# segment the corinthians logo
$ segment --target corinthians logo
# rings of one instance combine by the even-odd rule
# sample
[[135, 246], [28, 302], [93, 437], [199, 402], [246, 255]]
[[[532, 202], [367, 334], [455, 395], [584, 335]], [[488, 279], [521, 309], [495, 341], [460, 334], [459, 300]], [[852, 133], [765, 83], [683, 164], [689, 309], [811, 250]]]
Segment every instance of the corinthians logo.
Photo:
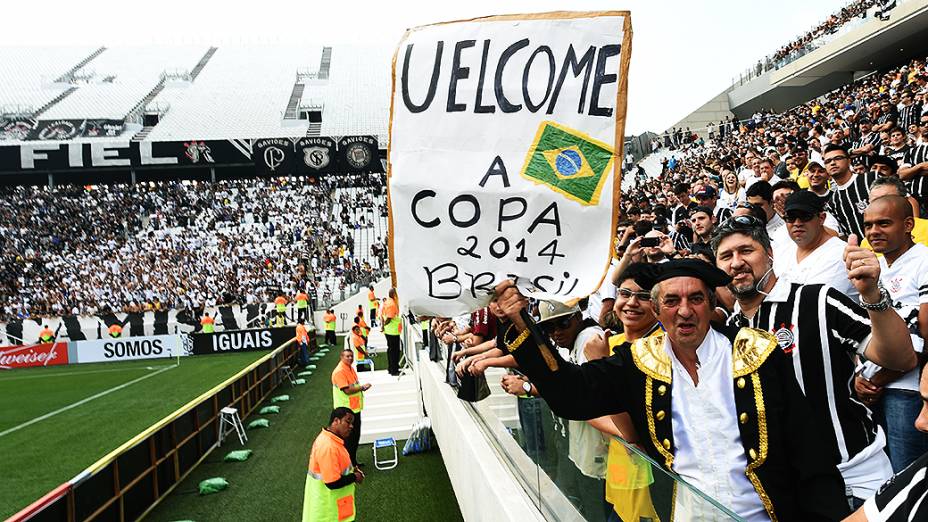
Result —
[[322, 169], [328, 166], [330, 162], [329, 150], [327, 148], [319, 147], [305, 147], [303, 150], [304, 154], [304, 158], [303, 158], [305, 165], [313, 169], [318, 170]]
[[795, 338], [792, 329], [792, 324], [788, 327], [782, 323], [780, 328], [774, 332], [776, 338], [779, 346], [786, 354], [791, 354], [791, 353], [795, 347]]
[[350, 166], [356, 169], [361, 169], [365, 167], [370, 163], [372, 155], [369, 147], [365, 144], [360, 142], [349, 144], [346, 150], [346, 159]]
[[277, 170], [283, 162], [285, 158], [285, 152], [280, 148], [276, 146], [269, 146], [264, 150], [263, 159], [265, 164], [272, 172]]

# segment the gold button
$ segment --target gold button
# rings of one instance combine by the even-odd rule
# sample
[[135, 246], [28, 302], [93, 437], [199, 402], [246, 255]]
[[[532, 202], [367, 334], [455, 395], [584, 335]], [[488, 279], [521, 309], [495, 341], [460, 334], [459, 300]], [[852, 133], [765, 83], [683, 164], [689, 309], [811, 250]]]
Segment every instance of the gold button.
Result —
[[741, 377], [736, 381], [737, 388], [741, 389], [745, 388], [746, 384], [745, 378]]
[[664, 439], [662, 443], [663, 446], [665, 450], [669, 450], [671, 446], [671, 444], [669, 440], [668, 439]]
[[757, 459], [757, 455], [756, 451], [752, 448], [750, 448], [748, 453], [750, 457], [752, 460], [756, 460]]
[[741, 413], [739, 417], [739, 420], [741, 424], [745, 424], [747, 423], [749, 418], [747, 413]]
[[656, 419], [659, 421], [665, 420], [664, 419], [666, 414], [665, 413], [663, 410], [659, 410], [655, 415]]
[[658, 393], [660, 396], [664, 396], [666, 393], [667, 389], [665, 385], [660, 385], [658, 388]]

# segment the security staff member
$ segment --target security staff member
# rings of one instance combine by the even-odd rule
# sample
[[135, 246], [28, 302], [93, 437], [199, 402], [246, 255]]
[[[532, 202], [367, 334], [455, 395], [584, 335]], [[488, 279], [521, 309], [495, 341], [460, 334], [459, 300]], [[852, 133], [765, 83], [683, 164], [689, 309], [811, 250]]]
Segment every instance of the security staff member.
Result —
[[354, 498], [355, 484], [363, 483], [364, 473], [353, 466], [344, 442], [354, 432], [360, 430], [354, 426], [355, 416], [349, 408], [339, 407], [332, 410], [328, 427], [324, 427], [313, 443], [309, 460], [307, 477], [304, 489], [304, 498], [302, 516], [302, 522], [349, 522], [355, 520], [355, 505]]
[[361, 432], [361, 414], [364, 403], [364, 393], [371, 387], [371, 383], [361, 384], [357, 374], [353, 367], [354, 355], [351, 349], [342, 350], [340, 361], [334, 370], [331, 379], [332, 383], [333, 403], [335, 408], [344, 407], [348, 408], [355, 414], [354, 423], [355, 428], [350, 437], [345, 440], [345, 446], [349, 453], [352, 464], [357, 465], [357, 449]]
[[307, 319], [309, 306], [309, 296], [305, 292], [301, 291], [296, 295], [295, 299], [297, 311], [297, 321], [303, 320], [304, 321]]
[[215, 329], [215, 322], [214, 318], [207, 314], [206, 313], [200, 321], [202, 333], [214, 333]]
[[370, 287], [368, 295], [368, 301], [369, 315], [371, 327], [376, 327], [376, 319], [378, 307], [379, 302], [374, 292], [373, 287]]
[[295, 337], [300, 350], [300, 361], [303, 366], [307, 365], [309, 362], [308, 346], [309, 340], [309, 336], [303, 320], [299, 320], [295, 330]]
[[392, 287], [389, 291], [389, 296], [384, 304], [382, 313], [383, 323], [383, 329], [387, 343], [388, 369], [389, 374], [393, 376], [399, 376], [400, 348], [400, 327], [401, 319], [396, 298], [396, 290]]
[[114, 323], [108, 329], [108, 333], [111, 338], [117, 338], [121, 337], [123, 329], [121, 325]]
[[328, 309], [324, 315], [323, 318], [325, 334], [325, 342], [330, 345], [336, 345], [336, 317], [333, 309]]
[[276, 326], [283, 326], [285, 323], [285, 317], [287, 300], [285, 296], [280, 295], [274, 300], [277, 317], [276, 315]]
[[43, 325], [43, 329], [39, 332], [39, 343], [49, 343], [53, 341], [55, 336], [52, 330], [47, 325]]

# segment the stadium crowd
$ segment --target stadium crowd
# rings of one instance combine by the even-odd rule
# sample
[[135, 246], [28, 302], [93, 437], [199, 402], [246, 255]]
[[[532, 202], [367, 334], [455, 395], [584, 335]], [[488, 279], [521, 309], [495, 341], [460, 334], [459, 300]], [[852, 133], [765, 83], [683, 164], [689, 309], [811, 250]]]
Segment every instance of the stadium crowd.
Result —
[[[323, 305], [342, 295], [345, 288], [371, 280], [385, 264], [383, 243], [375, 242], [369, 252], [355, 252], [354, 235], [373, 226], [373, 213], [385, 211], [383, 175], [345, 175], [316, 181], [306, 178], [245, 179], [213, 182], [185, 181], [117, 185], [2, 188], [0, 198], [0, 321], [18, 318], [169, 309], [194, 309], [221, 304], [270, 302], [281, 293], [292, 296], [303, 290], [316, 304]], [[360, 187], [338, 198], [344, 213], [338, 217], [333, 210], [337, 188]], [[369, 207], [367, 220], [347, 216], [345, 209]]]
[[[431, 318], [423, 327], [433, 346], [448, 345], [449, 381], [479, 379], [490, 366], [509, 369], [500, 385], [518, 398], [520, 444], [590, 520], [665, 519], [672, 503], [677, 515], [713, 518], [719, 514], [681, 488], [673, 496], [629, 479], [648, 467], [608, 437], [617, 434], [747, 520], [839, 520], [854, 513], [854, 520], [920, 520], [928, 516], [923, 478], [928, 462], [928, 413], [922, 410], [928, 382], [922, 375], [924, 339], [928, 339], [928, 226], [928, 125], [928, 69], [921, 58], [901, 67], [875, 74], [780, 114], [765, 110], [744, 121], [728, 120], [712, 127], [709, 138], [675, 130], [654, 143], [664, 157], [660, 172], [652, 172], [624, 193], [611, 276], [589, 299], [575, 306], [524, 299], [512, 285], [501, 284], [490, 307], [454, 318]], [[771, 343], [760, 360], [743, 359], [761, 340]], [[532, 332], [518, 313], [527, 308], [539, 328]], [[747, 365], [752, 381], [731, 372]], [[569, 455], [569, 470], [554, 454]]]

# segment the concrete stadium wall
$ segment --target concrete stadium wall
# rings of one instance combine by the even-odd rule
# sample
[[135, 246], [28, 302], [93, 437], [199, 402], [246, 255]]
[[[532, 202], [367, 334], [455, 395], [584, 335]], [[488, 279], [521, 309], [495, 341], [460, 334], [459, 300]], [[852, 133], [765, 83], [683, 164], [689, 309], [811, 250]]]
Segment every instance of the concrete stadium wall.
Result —
[[444, 376], [438, 367], [425, 359], [419, 366], [425, 407], [429, 417], [463, 517], [466, 521], [515, 520], [524, 522], [545, 520], [521, 485], [499, 459], [481, 431], [454, 392], [444, 381]]

